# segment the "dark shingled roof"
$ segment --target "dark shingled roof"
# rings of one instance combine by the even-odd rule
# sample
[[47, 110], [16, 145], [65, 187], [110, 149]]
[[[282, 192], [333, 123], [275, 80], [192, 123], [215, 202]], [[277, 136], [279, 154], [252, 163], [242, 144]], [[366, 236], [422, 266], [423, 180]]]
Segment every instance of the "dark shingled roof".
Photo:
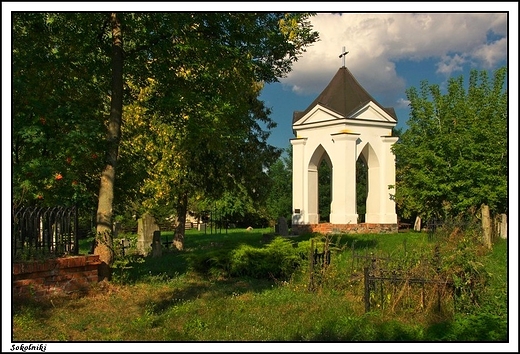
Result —
[[373, 102], [397, 121], [397, 117], [394, 109], [382, 107], [357, 81], [349, 70], [345, 67], [341, 67], [331, 81], [323, 91], [310, 105], [305, 111], [295, 111], [293, 114], [293, 124], [306, 114], [318, 104], [327, 108], [347, 118], [353, 113], [371, 101]]

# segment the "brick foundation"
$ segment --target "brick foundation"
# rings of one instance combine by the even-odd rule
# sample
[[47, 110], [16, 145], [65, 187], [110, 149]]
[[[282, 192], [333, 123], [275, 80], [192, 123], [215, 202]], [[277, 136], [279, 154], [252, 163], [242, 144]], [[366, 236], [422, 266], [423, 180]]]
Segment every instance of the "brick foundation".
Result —
[[319, 224], [297, 225], [292, 225], [292, 234], [317, 233], [324, 234], [335, 233], [358, 234], [383, 233], [398, 233], [398, 224], [371, 224], [367, 223], [355, 224], [339, 224], [321, 223]]
[[91, 283], [99, 281], [98, 276], [98, 266], [102, 263], [99, 259], [99, 255], [89, 255], [85, 256], [77, 256], [53, 259], [42, 261], [20, 262], [13, 263], [12, 274], [12, 292], [13, 296], [31, 296], [40, 297], [57, 293], [66, 294], [85, 291], [89, 288]]

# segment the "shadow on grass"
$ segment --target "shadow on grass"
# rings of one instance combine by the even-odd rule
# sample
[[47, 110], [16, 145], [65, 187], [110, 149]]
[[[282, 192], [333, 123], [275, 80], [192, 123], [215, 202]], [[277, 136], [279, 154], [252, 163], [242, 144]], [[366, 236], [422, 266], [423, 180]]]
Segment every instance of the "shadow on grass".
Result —
[[471, 314], [467, 315], [457, 314], [453, 321], [447, 321], [433, 324], [429, 326], [425, 333], [426, 339], [463, 342], [508, 342], [507, 320], [501, 317], [488, 313], [484, 312], [480, 314]]
[[485, 314], [472, 316], [470, 321], [465, 320], [461, 321], [456, 319], [432, 324], [425, 328], [404, 324], [397, 321], [375, 322], [369, 320], [362, 323], [356, 322], [350, 325], [333, 321], [326, 321], [313, 335], [307, 336], [296, 335], [289, 341], [334, 342], [447, 342], [464, 342], [468, 343], [477, 342], [508, 342], [506, 325], [500, 318], [493, 318]]
[[153, 299], [144, 299], [140, 302], [140, 306], [147, 307], [154, 315], [159, 315], [166, 312], [172, 308], [197, 299], [203, 298], [209, 301], [216, 299], [222, 299], [231, 296], [235, 294], [249, 291], [259, 293], [267, 289], [272, 289], [272, 281], [253, 279], [245, 279], [241, 278], [240, 280], [236, 279], [215, 281], [211, 283], [192, 283], [181, 288], [164, 288], [154, 295]]
[[[128, 256], [116, 265], [113, 269], [113, 274], [116, 280], [120, 280], [124, 283], [133, 283], [152, 280], [161, 277], [165, 280], [193, 271], [201, 275], [217, 277], [227, 276], [228, 263], [232, 252], [243, 245], [247, 245], [258, 248], [264, 247], [273, 237], [260, 231], [249, 232], [242, 230], [228, 230], [228, 232], [219, 233], [187, 232], [185, 238], [185, 247], [183, 251], [179, 251], [171, 247], [163, 249], [163, 253], [161, 257]], [[332, 242], [341, 247], [358, 250], [367, 250], [375, 249], [378, 244], [377, 240], [371, 235], [352, 235], [343, 234], [330, 236]], [[315, 233], [310, 233], [286, 238], [295, 244], [315, 238], [326, 237]], [[163, 241], [173, 239], [173, 233], [164, 233]]]

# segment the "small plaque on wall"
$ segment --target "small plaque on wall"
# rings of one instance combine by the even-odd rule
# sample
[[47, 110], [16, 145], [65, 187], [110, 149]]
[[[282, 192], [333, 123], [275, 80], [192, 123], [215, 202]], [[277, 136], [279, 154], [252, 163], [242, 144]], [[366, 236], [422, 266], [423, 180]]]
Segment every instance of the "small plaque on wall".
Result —
[[300, 209], [295, 209], [294, 212], [296, 214], [300, 214]]

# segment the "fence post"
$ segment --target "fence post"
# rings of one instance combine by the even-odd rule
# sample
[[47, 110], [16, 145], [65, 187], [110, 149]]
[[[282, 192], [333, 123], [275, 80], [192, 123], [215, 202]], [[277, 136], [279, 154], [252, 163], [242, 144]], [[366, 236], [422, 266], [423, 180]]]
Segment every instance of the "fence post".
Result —
[[369, 312], [370, 310], [370, 288], [369, 283], [370, 285], [369, 274], [369, 269], [368, 267], [364, 267], [364, 293], [365, 309], [365, 313]]
[[77, 203], [74, 208], [74, 251], [74, 255], [78, 255], [79, 253], [79, 242], [78, 227], [79, 221], [78, 212], [78, 208]]
[[311, 239], [311, 245], [309, 253], [309, 282], [308, 289], [309, 291], [313, 291], [314, 289], [314, 279], [313, 281], [314, 275], [314, 259], [313, 254], [314, 244], [314, 240]]

